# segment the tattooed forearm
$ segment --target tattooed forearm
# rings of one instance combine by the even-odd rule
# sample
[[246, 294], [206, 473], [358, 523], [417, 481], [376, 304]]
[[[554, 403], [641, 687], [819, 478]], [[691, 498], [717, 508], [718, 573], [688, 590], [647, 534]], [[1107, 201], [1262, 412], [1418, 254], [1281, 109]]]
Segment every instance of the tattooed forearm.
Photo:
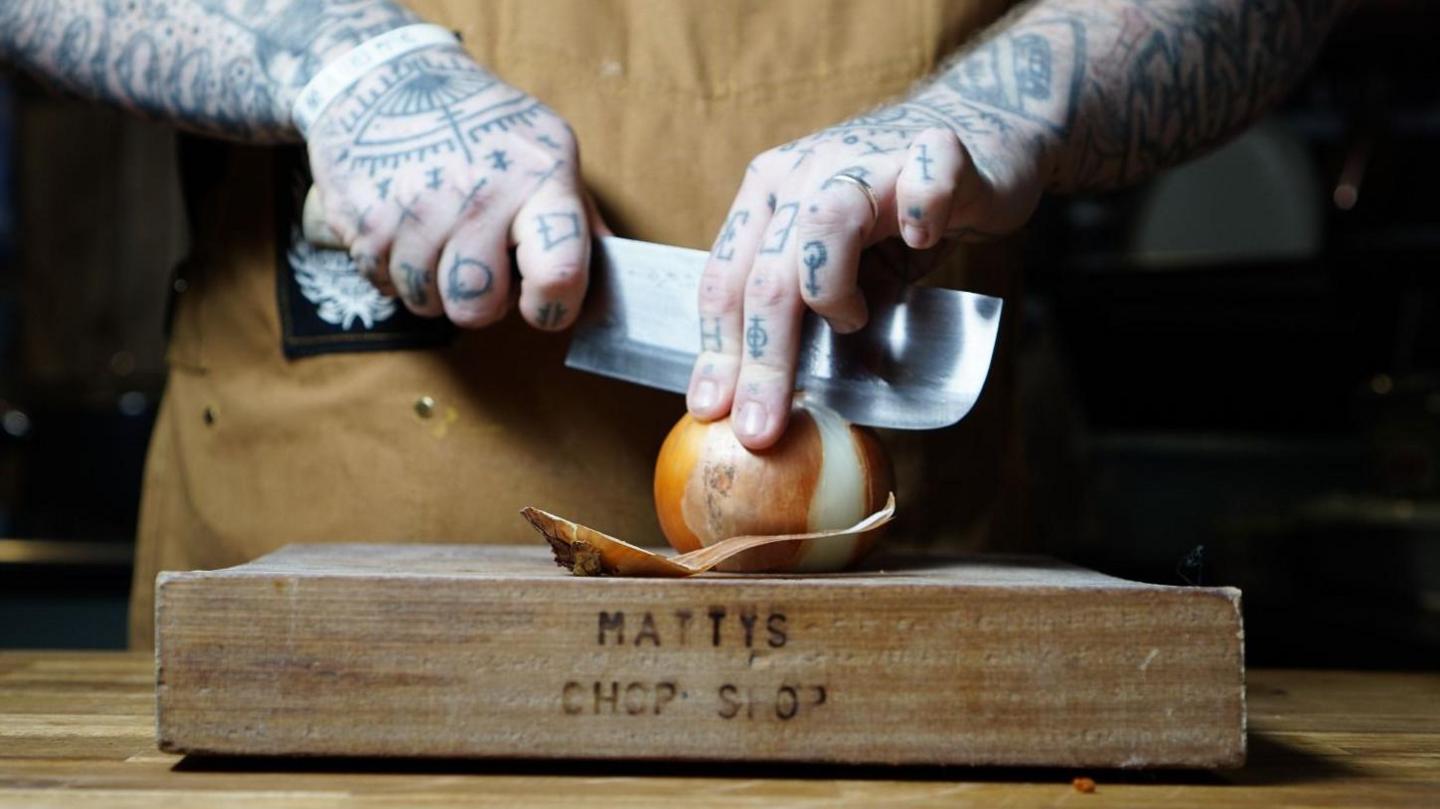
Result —
[[1093, 188], [1128, 183], [1201, 152], [1233, 134], [1279, 100], [1310, 64], [1324, 37], [1346, 4], [1345, 0], [1234, 0], [1228, 3], [1158, 3], [1123, 8], [1097, 46], [1096, 68], [1085, 84], [1075, 126], [1066, 144], [1070, 157], [1057, 172], [1054, 183], [1061, 188]]
[[[1303, 72], [1348, 0], [1040, 0], [1007, 19], [957, 57], [915, 100], [965, 125], [955, 127], [962, 133], [977, 121], [1007, 142], [1035, 146], [1052, 169], [1050, 187], [1060, 191], [1112, 187], [1134, 182], [1195, 155], [1237, 132], [1275, 102]], [[974, 156], [983, 169], [987, 155]]]
[[0, 3], [0, 60], [18, 65], [41, 79], [82, 96], [111, 103], [151, 117], [212, 134], [247, 140], [284, 140], [298, 137], [290, 123], [290, 109], [296, 94], [327, 60], [380, 33], [416, 20], [413, 14], [388, 0], [54, 0], [6, 0]]

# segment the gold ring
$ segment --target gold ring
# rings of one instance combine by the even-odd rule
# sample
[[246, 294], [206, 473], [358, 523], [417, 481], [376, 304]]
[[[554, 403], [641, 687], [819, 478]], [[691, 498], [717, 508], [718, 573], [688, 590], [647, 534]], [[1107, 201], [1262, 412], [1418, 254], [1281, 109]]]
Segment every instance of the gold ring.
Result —
[[872, 215], [872, 221], [878, 222], [879, 216], [879, 200], [873, 188], [867, 181], [860, 177], [852, 174], [842, 172], [834, 175], [829, 179], [833, 181], [843, 181], [853, 185], [863, 192], [869, 204]]

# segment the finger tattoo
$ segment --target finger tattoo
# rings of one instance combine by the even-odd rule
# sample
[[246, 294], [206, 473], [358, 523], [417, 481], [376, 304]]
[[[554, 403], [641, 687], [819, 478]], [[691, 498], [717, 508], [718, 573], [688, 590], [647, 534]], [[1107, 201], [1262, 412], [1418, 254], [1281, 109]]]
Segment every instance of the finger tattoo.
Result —
[[731, 213], [714, 247], [713, 252], [716, 259], [723, 261], [731, 261], [734, 256], [733, 242], [737, 235], [737, 226], [748, 223], [750, 216], [747, 209], [740, 209]]
[[429, 273], [427, 269], [417, 267], [407, 262], [400, 262], [402, 290], [406, 299], [418, 306], [425, 306], [428, 302], [428, 295], [426, 289], [429, 282]]
[[783, 223], [778, 229], [772, 232], [770, 240], [759, 250], [760, 254], [775, 254], [782, 253], [788, 241], [789, 236], [795, 225], [799, 207], [799, 203], [791, 202], [780, 206], [775, 209], [775, 219]]
[[[453, 300], [472, 300], [488, 293], [493, 285], [493, 272], [489, 265], [481, 261], [457, 255], [452, 263], [447, 274], [446, 295]], [[479, 269], [483, 275], [484, 281], [480, 287], [471, 287], [466, 284], [461, 276], [461, 270], [466, 267], [473, 267]]]
[[828, 250], [823, 242], [816, 240], [806, 243], [802, 249], [802, 259], [807, 271], [806, 289], [812, 297], [820, 293], [820, 286], [817, 275], [818, 270], [824, 266], [828, 259]]
[[419, 194], [408, 203], [398, 203], [401, 210], [399, 222], [402, 224], [408, 220], [418, 223], [421, 219], [414, 209], [419, 200]]
[[482, 178], [469, 188], [471, 189], [463, 196], [459, 209], [461, 214], [466, 213], [470, 206], [475, 203], [479, 192], [484, 189], [488, 182], [488, 178]]
[[547, 303], [538, 310], [538, 319], [540, 327], [551, 328], [559, 325], [568, 310], [561, 304], [557, 302]]
[[701, 317], [700, 322], [701, 349], [718, 352], [723, 350], [720, 321], [720, 317]]
[[543, 249], [550, 250], [558, 245], [573, 239], [578, 239], [580, 234], [580, 225], [579, 214], [572, 212], [540, 213], [537, 218], [538, 222], [538, 232], [543, 241]]
[[749, 326], [746, 331], [745, 338], [752, 358], [758, 359], [764, 356], [765, 348], [768, 343], [768, 333], [764, 327], [764, 318], [758, 317], [752, 317]]

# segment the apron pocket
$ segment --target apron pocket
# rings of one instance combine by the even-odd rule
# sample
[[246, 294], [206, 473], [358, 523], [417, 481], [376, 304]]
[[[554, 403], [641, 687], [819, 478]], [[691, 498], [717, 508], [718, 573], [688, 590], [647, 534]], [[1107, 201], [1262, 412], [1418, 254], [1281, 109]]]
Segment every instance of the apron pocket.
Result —
[[291, 359], [328, 353], [426, 348], [450, 344], [456, 329], [447, 319], [414, 316], [399, 300], [383, 295], [360, 273], [346, 251], [318, 247], [305, 241], [300, 224], [304, 196], [312, 182], [302, 149], [290, 148], [276, 156], [276, 291], [284, 355]]

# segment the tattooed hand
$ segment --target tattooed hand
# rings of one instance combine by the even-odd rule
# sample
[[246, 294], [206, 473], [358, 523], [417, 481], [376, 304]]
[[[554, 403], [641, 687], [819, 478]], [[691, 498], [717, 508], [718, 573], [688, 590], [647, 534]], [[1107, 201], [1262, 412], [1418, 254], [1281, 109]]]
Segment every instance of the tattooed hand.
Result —
[[445, 315], [461, 326], [480, 327], [503, 317], [512, 300], [508, 247], [515, 244], [521, 282], [518, 298], [521, 315], [531, 324], [546, 331], [566, 328], [578, 313], [587, 283], [591, 222], [579, 185], [577, 145], [567, 124], [537, 100], [486, 72], [455, 45], [413, 51], [374, 69], [328, 107], [312, 129], [309, 144], [312, 171], [327, 214], [327, 223], [348, 246], [359, 267], [384, 293], [397, 294], [411, 311], [423, 316]]
[[[709, 420], [732, 414], [735, 433], [745, 446], [761, 450], [778, 440], [788, 421], [804, 307], [821, 314], [839, 334], [857, 331], [867, 322], [867, 304], [856, 283], [861, 250], [894, 237], [912, 249], [929, 251], [945, 238], [975, 238], [1008, 232], [1023, 224], [1037, 204], [1042, 188], [1040, 128], [1006, 121], [975, 108], [953, 89], [939, 85], [897, 105], [886, 107], [761, 154], [752, 162], [712, 250], [699, 290], [702, 345], [689, 388], [688, 405], [694, 416]], [[875, 213], [863, 188], [836, 175], [860, 178], [874, 190], [879, 209]]]
[[[1009, 16], [937, 74], [930, 85], [902, 102], [767, 152], [754, 160], [712, 251], [700, 291], [701, 349], [687, 397], [692, 414], [708, 420], [733, 412], [736, 435], [745, 446], [759, 450], [778, 441], [788, 418], [803, 307], [823, 315], [840, 333], [863, 328], [868, 314], [856, 282], [859, 251], [897, 234], [910, 249], [929, 250], [943, 237], [981, 238], [1017, 229], [1032, 212], [1044, 186], [1056, 191], [1112, 187], [1137, 180], [1200, 152], [1236, 132], [1282, 95], [1313, 57], [1327, 31], [1350, 4], [1345, 0], [1039, 0]], [[860, 186], [837, 175], [860, 178], [876, 193], [877, 212]]]

